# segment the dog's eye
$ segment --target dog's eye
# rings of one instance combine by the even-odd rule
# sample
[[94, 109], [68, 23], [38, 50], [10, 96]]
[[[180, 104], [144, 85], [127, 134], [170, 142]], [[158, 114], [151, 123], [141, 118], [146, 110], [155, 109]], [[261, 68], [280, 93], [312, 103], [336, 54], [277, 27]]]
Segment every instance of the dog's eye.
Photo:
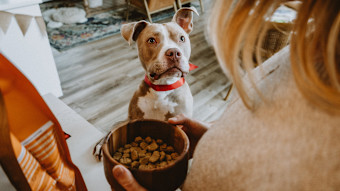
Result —
[[180, 39], [183, 43], [185, 41], [185, 37], [183, 36], [181, 36]]
[[149, 44], [153, 44], [157, 42], [156, 41], [155, 38], [152, 37], [147, 40], [147, 41]]

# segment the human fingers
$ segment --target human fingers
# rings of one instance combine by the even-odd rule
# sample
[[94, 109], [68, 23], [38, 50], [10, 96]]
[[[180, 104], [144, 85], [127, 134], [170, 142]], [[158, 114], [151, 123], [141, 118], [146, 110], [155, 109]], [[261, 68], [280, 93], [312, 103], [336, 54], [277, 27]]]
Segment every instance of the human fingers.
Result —
[[117, 181], [125, 190], [130, 191], [146, 191], [146, 189], [141, 186], [135, 179], [131, 173], [128, 169], [121, 165], [116, 165], [112, 170], [112, 172], [114, 176]]
[[177, 115], [174, 117], [168, 119], [168, 122], [172, 124], [179, 125], [177, 124], [181, 124], [185, 125], [187, 123], [188, 119], [184, 114], [180, 114], [178, 115]]

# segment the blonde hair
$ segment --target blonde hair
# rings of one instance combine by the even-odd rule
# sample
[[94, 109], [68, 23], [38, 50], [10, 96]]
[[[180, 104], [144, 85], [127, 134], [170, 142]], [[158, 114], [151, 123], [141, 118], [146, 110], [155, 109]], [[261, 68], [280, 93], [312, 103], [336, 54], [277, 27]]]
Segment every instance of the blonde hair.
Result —
[[[312, 103], [326, 110], [340, 114], [340, 40], [339, 35], [340, 15], [339, 11], [340, 7], [338, 0], [304, 0], [298, 11], [297, 17], [293, 24], [292, 35], [290, 42], [291, 64], [295, 80], [298, 87], [302, 94]], [[250, 81], [257, 91], [256, 86], [252, 80], [251, 71], [257, 63], [261, 63], [261, 46], [269, 24], [267, 18], [271, 17], [277, 8], [289, 0], [277, 0], [273, 1], [259, 0], [238, 0], [236, 3], [231, 0], [216, 0], [210, 20], [211, 37], [217, 56], [222, 67], [230, 76], [244, 103], [249, 109], [253, 108], [253, 102], [245, 88], [242, 79], [243, 74], [242, 71], [246, 71], [250, 77]], [[254, 52], [257, 58], [254, 61]]]

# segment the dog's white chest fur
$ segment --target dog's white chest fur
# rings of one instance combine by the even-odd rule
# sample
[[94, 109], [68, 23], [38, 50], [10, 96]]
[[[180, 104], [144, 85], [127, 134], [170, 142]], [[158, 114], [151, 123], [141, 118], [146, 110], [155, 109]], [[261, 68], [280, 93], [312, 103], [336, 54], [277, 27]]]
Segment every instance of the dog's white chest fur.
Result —
[[166, 114], [175, 112], [175, 108], [178, 104], [169, 99], [169, 95], [174, 90], [166, 91], [156, 91], [152, 89], [144, 96], [138, 98], [138, 102], [137, 104], [138, 106], [144, 114], [143, 118], [146, 119], [151, 119], [166, 120]]

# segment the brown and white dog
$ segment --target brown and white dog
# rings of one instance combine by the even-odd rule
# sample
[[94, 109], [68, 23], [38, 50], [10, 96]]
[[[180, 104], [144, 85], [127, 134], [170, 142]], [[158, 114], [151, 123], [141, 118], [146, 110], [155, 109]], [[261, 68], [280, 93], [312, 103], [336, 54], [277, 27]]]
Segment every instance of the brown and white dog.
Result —
[[[191, 50], [189, 35], [193, 28], [193, 12], [198, 15], [197, 10], [193, 7], [179, 9], [175, 14], [171, 22], [161, 24], [151, 23], [144, 21], [134, 22], [122, 25], [121, 32], [122, 36], [130, 43], [133, 41], [137, 42], [138, 53], [140, 61], [145, 71], [145, 78], [141, 83], [138, 90], [134, 94], [130, 102], [128, 120], [141, 119], [150, 119], [165, 120], [182, 113], [190, 117], [193, 111], [193, 98], [189, 87], [184, 78], [189, 72], [189, 70], [195, 68], [189, 61]], [[94, 154], [99, 160], [101, 157], [101, 146], [104, 141], [99, 141], [94, 150]]]
[[188, 116], [192, 116], [193, 104], [193, 99], [189, 87], [184, 78], [189, 72], [190, 66], [189, 61], [191, 50], [189, 34], [192, 30], [193, 22], [193, 12], [198, 13], [194, 7], [178, 9], [171, 22], [160, 24], [152, 24], [145, 21], [135, 22], [123, 25], [121, 31], [122, 36], [129, 42], [136, 41], [138, 49], [139, 58], [142, 65], [146, 72], [145, 78], [141, 83], [130, 102], [129, 109], [129, 120], [138, 119], [152, 119], [165, 120], [178, 114], [182, 113]]

